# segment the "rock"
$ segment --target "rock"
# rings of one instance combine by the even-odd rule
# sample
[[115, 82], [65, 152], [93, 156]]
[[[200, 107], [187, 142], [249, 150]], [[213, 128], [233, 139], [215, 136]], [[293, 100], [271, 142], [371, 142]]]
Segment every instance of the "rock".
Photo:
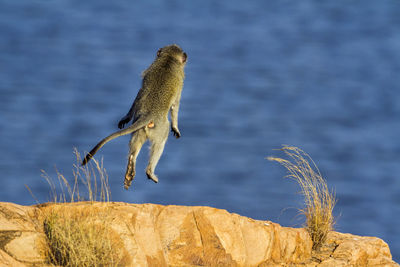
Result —
[[35, 231], [34, 221], [30, 218], [34, 212], [35, 212], [36, 208], [32, 206], [21, 206], [16, 204], [10, 203], [0, 202], [0, 232], [7, 231]]
[[8, 203], [0, 203], [0, 266], [46, 266], [45, 249], [46, 239], [43, 228], [43, 217], [51, 211], [61, 214], [67, 212], [71, 214], [94, 209], [95, 219], [100, 224], [105, 222], [116, 235], [122, 250], [128, 254], [123, 257], [123, 266], [293, 266], [400, 266], [392, 261], [388, 245], [379, 238], [367, 237], [331, 232], [325, 245], [318, 251], [312, 251], [312, 241], [305, 229], [284, 227], [269, 221], [258, 221], [222, 210], [208, 207], [165, 206], [150, 204], [104, 203], [80, 203], [54, 205], [24, 206]]
[[[392, 257], [388, 246], [383, 240], [373, 237], [364, 237], [334, 232], [328, 233], [328, 238], [323, 250], [318, 253], [314, 253], [314, 257], [320, 259], [322, 266], [384, 266], [390, 262]], [[335, 262], [331, 261], [335, 258]]]
[[11, 266], [16, 267], [23, 267], [28, 266], [16, 260], [5, 252], [6, 251], [0, 250], [0, 267], [7, 267]]
[[29, 232], [23, 231], [25, 232], [21, 232], [10, 241], [4, 246], [4, 251], [6, 252], [15, 259], [19, 261], [24, 261], [32, 263], [39, 263], [43, 261], [42, 253], [45, 237], [43, 233], [37, 232]]

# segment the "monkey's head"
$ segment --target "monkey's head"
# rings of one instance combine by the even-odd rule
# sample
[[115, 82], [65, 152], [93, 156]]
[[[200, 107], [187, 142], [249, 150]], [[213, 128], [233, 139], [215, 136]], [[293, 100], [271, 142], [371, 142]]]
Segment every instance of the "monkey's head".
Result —
[[157, 53], [157, 58], [170, 57], [177, 60], [180, 63], [184, 65], [186, 64], [187, 59], [187, 55], [178, 45], [174, 44], [172, 44], [159, 49]]

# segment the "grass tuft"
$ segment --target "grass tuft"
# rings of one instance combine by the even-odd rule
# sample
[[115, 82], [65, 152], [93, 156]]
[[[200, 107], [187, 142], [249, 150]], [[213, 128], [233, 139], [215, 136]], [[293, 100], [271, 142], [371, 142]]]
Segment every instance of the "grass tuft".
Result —
[[[108, 182], [108, 176], [102, 161], [93, 160], [90, 164], [86, 164], [85, 166], [80, 166], [81, 158], [79, 152], [74, 148], [74, 153], [76, 158], [76, 162], [73, 166], [73, 174], [74, 180], [72, 185], [69, 183], [67, 178], [56, 169], [58, 186], [60, 193], [57, 192], [57, 186], [49, 175], [42, 169], [42, 177], [46, 180], [50, 187], [51, 191], [51, 202], [58, 203], [63, 203], [81, 201], [88, 201], [92, 202], [99, 201], [108, 203], [111, 199], [111, 194]], [[85, 190], [80, 192], [79, 183], [84, 184]]]
[[333, 209], [336, 203], [335, 194], [333, 191], [329, 191], [327, 184], [316, 165], [309, 155], [297, 147], [289, 146], [284, 145], [281, 149], [289, 158], [290, 160], [274, 157], [267, 157], [268, 160], [277, 162], [284, 166], [289, 172], [288, 177], [297, 181], [301, 188], [301, 192], [304, 196], [305, 200], [305, 208], [300, 210], [301, 213], [305, 215], [306, 219], [305, 227], [310, 234], [313, 244], [313, 249], [316, 250], [322, 246], [326, 240], [328, 232], [332, 230], [334, 225]]
[[[109, 214], [110, 190], [108, 184], [108, 176], [102, 164], [93, 159], [91, 163], [86, 166], [80, 166], [81, 159], [79, 154], [75, 148], [76, 163], [73, 172], [74, 180], [72, 186], [65, 177], [57, 171], [58, 187], [46, 173], [42, 170], [42, 175], [50, 185], [52, 197], [52, 203], [42, 207], [43, 223], [44, 232], [47, 238], [47, 248], [45, 254], [50, 264], [65, 266], [122, 266], [128, 255], [124, 248], [122, 240], [112, 229], [111, 224], [113, 220]], [[86, 188], [80, 191], [79, 185], [83, 183]], [[73, 202], [88, 201], [85, 205]], [[62, 191], [57, 194], [57, 188]]]
[[53, 207], [48, 213], [44, 220], [44, 231], [47, 238], [48, 248], [47, 257], [49, 262], [56, 265], [67, 266], [121, 266], [123, 260], [126, 256], [120, 237], [114, 232], [110, 226], [110, 221], [107, 217], [107, 210], [99, 208], [78, 208], [71, 207], [67, 208], [58, 205], [58, 209]]

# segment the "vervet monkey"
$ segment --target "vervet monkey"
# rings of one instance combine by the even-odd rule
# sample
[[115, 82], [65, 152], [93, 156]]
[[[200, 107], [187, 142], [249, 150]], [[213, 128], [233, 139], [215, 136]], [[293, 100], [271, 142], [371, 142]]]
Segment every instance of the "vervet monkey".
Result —
[[128, 113], [119, 121], [118, 126], [121, 130], [133, 117], [133, 124], [125, 129], [116, 132], [101, 140], [84, 158], [82, 165], [86, 164], [103, 145], [115, 138], [132, 133], [132, 137], [130, 141], [130, 149], [124, 183], [125, 190], [129, 188], [135, 175], [135, 169], [136, 159], [141, 148], [148, 138], [151, 143], [149, 163], [146, 169], [146, 173], [147, 177], [157, 183], [158, 179], [154, 172], [163, 150], [168, 137], [170, 123], [168, 117], [169, 112], [172, 119], [171, 130], [176, 138], [180, 138], [181, 134], [178, 128], [178, 114], [184, 78], [184, 69], [187, 59], [187, 55], [178, 45], [174, 44], [159, 49], [155, 60], [142, 74], [142, 86], [137, 95]]

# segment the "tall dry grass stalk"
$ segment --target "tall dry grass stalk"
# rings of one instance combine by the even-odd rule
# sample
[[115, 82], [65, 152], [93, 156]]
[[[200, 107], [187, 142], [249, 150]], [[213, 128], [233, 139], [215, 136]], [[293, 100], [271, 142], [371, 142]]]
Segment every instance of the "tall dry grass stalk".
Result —
[[297, 181], [301, 188], [301, 192], [304, 196], [305, 200], [305, 208], [300, 210], [301, 213], [305, 215], [306, 219], [305, 227], [310, 234], [313, 244], [313, 249], [319, 249], [326, 240], [328, 232], [332, 230], [334, 225], [333, 209], [336, 203], [335, 194], [333, 191], [329, 191], [326, 181], [323, 178], [317, 166], [308, 154], [296, 147], [284, 145], [281, 149], [289, 158], [289, 160], [273, 157], [267, 157], [268, 160], [277, 162], [284, 166], [289, 172], [288, 177]]
[[[92, 159], [92, 162], [86, 166], [80, 166], [81, 159], [79, 154], [75, 148], [76, 164], [73, 165], [73, 181], [71, 186], [66, 177], [57, 171], [58, 190], [62, 192], [57, 192], [57, 186], [49, 176], [42, 170], [42, 175], [50, 185], [52, 202], [42, 207], [43, 225], [47, 240], [48, 247], [45, 253], [50, 264], [65, 266], [123, 266], [124, 260], [128, 257], [122, 241], [118, 235], [112, 229], [111, 224], [113, 220], [110, 216], [109, 210], [110, 194], [110, 189], [108, 183], [108, 177], [102, 163]], [[83, 183], [85, 188], [81, 190], [78, 185]], [[89, 201], [86, 203], [78, 203], [81, 201]]]
[[[81, 158], [79, 153], [75, 148], [74, 153], [76, 158], [76, 162], [73, 166], [73, 176], [74, 180], [72, 185], [65, 176], [56, 169], [58, 186], [61, 192], [57, 192], [57, 187], [52, 178], [42, 169], [42, 177], [46, 180], [50, 187], [51, 191], [51, 202], [57, 203], [61, 203], [81, 201], [88, 201], [92, 202], [96, 201], [107, 202], [111, 201], [111, 194], [108, 182], [108, 176], [102, 161], [100, 162], [94, 159], [91, 163], [81, 167]], [[79, 183], [83, 184], [85, 188], [81, 193]]]

